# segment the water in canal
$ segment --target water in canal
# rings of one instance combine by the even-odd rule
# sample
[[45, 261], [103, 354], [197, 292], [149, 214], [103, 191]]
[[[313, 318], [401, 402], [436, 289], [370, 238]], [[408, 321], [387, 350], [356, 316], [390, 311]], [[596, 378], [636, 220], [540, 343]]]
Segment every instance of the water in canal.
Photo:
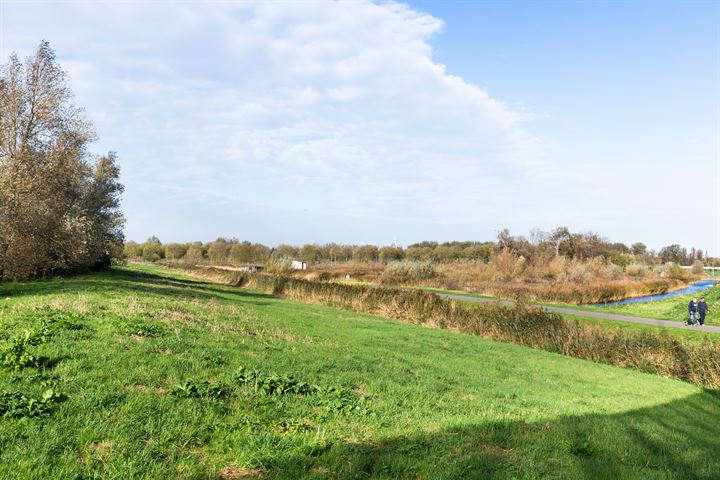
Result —
[[639, 297], [616, 301], [596, 304], [595, 306], [613, 306], [638, 303], [643, 303], [655, 301], [673, 297], [692, 294], [701, 292], [714, 286], [718, 282], [714, 280], [706, 280], [694, 283], [684, 289], [662, 294]]

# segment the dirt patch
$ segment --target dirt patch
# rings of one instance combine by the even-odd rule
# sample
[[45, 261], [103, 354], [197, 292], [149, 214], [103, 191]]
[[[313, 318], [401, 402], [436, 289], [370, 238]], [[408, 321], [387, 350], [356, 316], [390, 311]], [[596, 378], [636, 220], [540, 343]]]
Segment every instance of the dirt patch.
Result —
[[368, 388], [364, 385], [359, 385], [352, 389], [353, 393], [357, 395], [367, 395], [368, 393]]
[[131, 337], [134, 341], [138, 342], [142, 342], [144, 339], [144, 337], [140, 335], [134, 334], [132, 334]]
[[94, 442], [88, 447], [98, 455], [103, 458], [107, 457], [111, 448], [114, 443], [110, 440], [106, 440], [99, 442]]
[[497, 457], [510, 457], [511, 455], [510, 451], [499, 447], [494, 445], [486, 444], [480, 445], [479, 450], [484, 453], [490, 455]]
[[232, 480], [250, 478], [264, 478], [264, 472], [260, 470], [252, 470], [240, 468], [233, 465], [230, 465], [225, 467], [218, 472], [218, 476], [220, 480]]

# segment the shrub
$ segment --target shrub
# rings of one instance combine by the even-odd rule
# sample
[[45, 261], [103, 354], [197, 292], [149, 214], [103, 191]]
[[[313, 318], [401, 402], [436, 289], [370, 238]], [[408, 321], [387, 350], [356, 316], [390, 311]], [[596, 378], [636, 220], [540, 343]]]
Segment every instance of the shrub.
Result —
[[625, 273], [630, 276], [638, 278], [644, 277], [646, 273], [646, 266], [642, 264], [637, 263], [633, 263], [625, 266]]
[[675, 263], [670, 263], [667, 267], [666, 273], [667, 277], [673, 279], [683, 281], [687, 281], [689, 277], [687, 271]]
[[401, 261], [389, 263], [386, 268], [381, 277], [382, 284], [403, 284], [417, 282], [423, 280], [434, 278], [437, 274], [432, 263], [425, 261]]
[[156, 262], [163, 258], [164, 258], [165, 252], [163, 245], [159, 243], [145, 243], [142, 248], [142, 257], [145, 261], [150, 262]]

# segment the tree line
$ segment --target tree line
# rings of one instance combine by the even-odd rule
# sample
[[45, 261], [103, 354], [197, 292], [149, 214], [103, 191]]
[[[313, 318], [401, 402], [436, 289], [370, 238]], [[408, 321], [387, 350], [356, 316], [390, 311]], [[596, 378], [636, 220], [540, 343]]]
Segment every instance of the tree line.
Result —
[[116, 155], [112, 152], [97, 157], [90, 153], [89, 146], [95, 139], [94, 128], [73, 101], [66, 74], [60, 67], [48, 42], [43, 41], [32, 56], [22, 62], [15, 53], [0, 68], [0, 280], [14, 280], [43, 275], [50, 272], [97, 268], [107, 266], [122, 254], [124, 218], [118, 206], [123, 187], [120, 182]]
[[718, 264], [718, 259], [708, 258], [703, 251], [694, 248], [688, 250], [676, 244], [664, 247], [658, 252], [649, 250], [644, 243], [638, 242], [628, 245], [618, 242], [612, 242], [595, 233], [573, 233], [566, 227], [560, 227], [548, 232], [533, 230], [529, 237], [511, 235], [508, 229], [500, 231], [495, 241], [464, 241], [443, 242], [423, 241], [406, 246], [347, 245], [335, 243], [295, 246], [284, 244], [273, 247], [232, 238], [220, 238], [211, 242], [172, 243], [164, 244], [155, 236], [142, 243], [126, 242], [124, 252], [127, 258], [139, 258], [153, 262], [164, 259], [182, 261], [237, 265], [244, 264], [262, 264], [272, 259], [287, 259], [300, 260], [310, 264], [326, 264], [356, 262], [365, 263], [378, 262], [385, 263], [404, 260], [430, 261], [438, 263], [447, 263], [460, 260], [488, 262], [494, 254], [505, 250], [529, 261], [560, 256], [573, 260], [585, 261], [601, 257], [610, 262], [623, 267], [639, 261], [648, 264], [667, 263], [671, 262], [681, 265], [691, 265], [699, 261], [709, 265]]

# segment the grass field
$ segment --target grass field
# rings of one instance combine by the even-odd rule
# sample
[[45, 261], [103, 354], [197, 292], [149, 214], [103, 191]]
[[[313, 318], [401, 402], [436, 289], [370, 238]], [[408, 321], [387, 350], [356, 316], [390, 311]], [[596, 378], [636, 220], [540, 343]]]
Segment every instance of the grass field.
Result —
[[0, 375], [0, 411], [0, 478], [77, 479], [256, 478], [421, 478], [425, 479], [496, 478], [716, 478], [720, 468], [720, 393], [673, 380], [456, 333], [403, 324], [378, 317], [288, 301], [240, 289], [198, 281], [164, 269], [134, 266], [94, 274], [43, 281], [0, 285], [0, 332], [4, 346], [30, 329], [25, 368], [6, 368]]

